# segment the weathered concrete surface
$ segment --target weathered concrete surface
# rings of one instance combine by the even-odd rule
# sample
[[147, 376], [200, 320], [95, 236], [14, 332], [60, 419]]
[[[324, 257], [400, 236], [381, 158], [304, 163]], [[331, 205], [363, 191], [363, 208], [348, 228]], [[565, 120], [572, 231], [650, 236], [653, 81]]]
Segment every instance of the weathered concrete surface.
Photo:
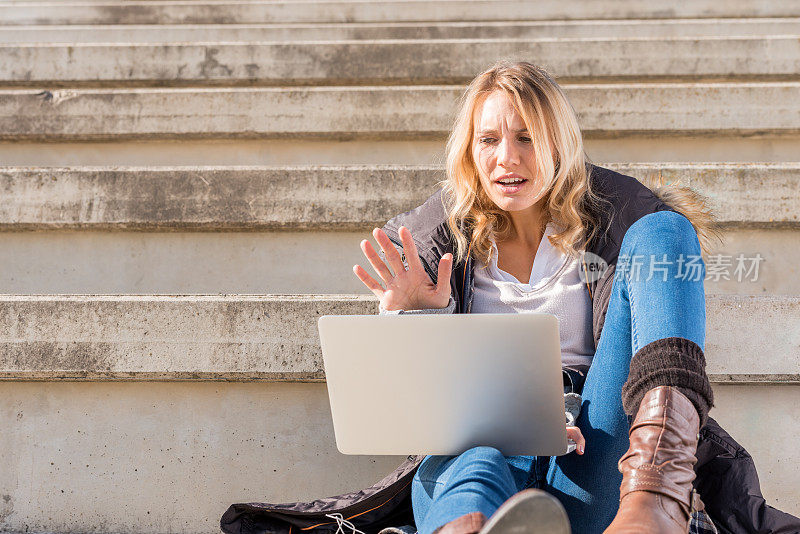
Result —
[[387, 136], [401, 134], [412, 137], [440, 135], [449, 128], [449, 114], [461, 89], [448, 86], [425, 86], [421, 87], [382, 87], [285, 89], [273, 88], [243, 89], [154, 89], [63, 90], [39, 92], [30, 90], [0, 91], [0, 138], [79, 139], [177, 137], [255, 138], [262, 137], [349, 137], [356, 135]]
[[[28, 232], [0, 232], [0, 294], [273, 294], [370, 293], [352, 273], [353, 264], [366, 264], [358, 243], [363, 239], [372, 239], [368, 232], [293, 232], [151, 232], [60, 230]], [[769, 295], [800, 295], [800, 232], [794, 229], [743, 229], [727, 228], [724, 244], [714, 247], [711, 253], [730, 258], [729, 277], [705, 281], [708, 294]], [[734, 275], [737, 257], [754, 258], [759, 254], [764, 258], [757, 275], [739, 276]]]
[[251, 83], [269, 85], [325, 85], [466, 83], [499, 57], [534, 58], [564, 82], [577, 79], [602, 80], [661, 79], [680, 78], [729, 79], [758, 77], [796, 79], [800, 70], [800, 40], [795, 36], [755, 36], [751, 37], [611, 38], [484, 39], [432, 40], [382, 40], [325, 42], [125, 44], [34, 44], [0, 45], [0, 83], [49, 84], [68, 85], [83, 82], [181, 84], [222, 84]]
[[[345, 456], [336, 452], [325, 384], [227, 383], [53, 383], [0, 382], [0, 494], [9, 498], [0, 500], [0, 529], [7, 532], [107, 533], [116, 532], [197, 534], [218, 532], [218, 520], [228, 505], [235, 502], [308, 500], [366, 487], [400, 464], [400, 458]], [[714, 415], [754, 456], [768, 503], [795, 514], [800, 514], [800, 489], [795, 478], [800, 461], [795, 448], [782, 446], [776, 428], [789, 437], [800, 433], [800, 386], [724, 386], [717, 383]]]
[[[354, 139], [350, 140], [278, 139], [187, 139], [127, 140], [91, 142], [62, 142], [0, 141], [0, 160], [4, 165], [25, 166], [139, 166], [322, 165], [383, 164], [442, 165], [444, 160], [444, 136], [431, 139]], [[746, 137], [726, 131], [713, 136], [671, 135], [651, 135], [643, 132], [611, 138], [585, 137], [585, 147], [594, 161], [621, 163], [640, 162], [761, 162], [765, 163], [796, 162], [800, 151], [800, 137], [783, 133], [753, 137]]]
[[[437, 189], [436, 183], [445, 177], [442, 166], [359, 166], [130, 168], [36, 168], [0, 167], [0, 187], [8, 199], [0, 207], [0, 229], [96, 228], [227, 229], [369, 229], [420, 204]], [[610, 167], [644, 180], [649, 184], [686, 184], [712, 199], [719, 223], [740, 226], [795, 226], [800, 224], [800, 164], [765, 165], [708, 164], [676, 165], [657, 163]]]
[[[435, 164], [443, 161], [444, 140], [439, 138], [427, 140], [390, 139], [372, 140], [248, 139], [175, 140], [171, 139], [100, 142], [0, 142], [0, 160], [6, 165], [29, 166], [76, 166], [89, 165], [112, 166], [128, 165], [133, 166], [257, 165], [390, 164]], [[781, 137], [768, 140], [752, 139], [745, 141], [767, 146], [754, 149], [757, 153], [774, 154], [776, 142], [785, 161], [795, 161], [800, 142], [800, 137], [794, 139]], [[682, 145], [693, 150], [702, 140], [694, 139]], [[735, 153], [746, 154], [751, 152], [739, 146]], [[706, 149], [703, 154], [716, 154], [720, 152]], [[684, 153], [673, 146], [674, 154]], [[657, 148], [662, 149], [663, 144], [659, 143]], [[716, 158], [728, 161], [732, 158]], [[748, 161], [758, 160], [751, 157]], [[693, 161], [697, 158], [686, 158]]]
[[375, 300], [362, 296], [48, 296], [10, 296], [0, 296], [0, 348], [0, 377], [15, 378], [19, 369], [27, 379], [82, 378], [111, 378], [174, 379], [197, 378], [216, 379], [319, 380], [323, 375], [316, 320], [324, 314], [361, 314], [375, 312]]
[[800, 517], [800, 485], [796, 476], [800, 468], [800, 453], [796, 447], [783, 445], [786, 439], [776, 436], [785, 430], [796, 436], [800, 431], [800, 386], [767, 387], [763, 386], [737, 386], [714, 384], [715, 405], [710, 414], [752, 455], [757, 468], [763, 492], [768, 504]]
[[430, 39], [549, 38], [662, 37], [784, 35], [800, 34], [800, 18], [724, 18], [720, 19], [622, 20], [569, 20], [453, 22], [336, 23], [318, 24], [299, 23], [287, 24], [226, 24], [78, 25], [8, 26], [0, 27], [0, 43], [95, 43], [264, 42], [397, 39]]
[[382, 1], [360, 0], [295, 2], [259, 1], [215, 2], [209, 1], [183, 2], [138, 1], [121, 3], [106, 0], [83, 2], [17, 2], [0, 8], [0, 19], [9, 24], [163, 24], [310, 22], [368, 22], [496, 20], [508, 20], [511, 12], [514, 18], [526, 20], [575, 19], [730, 17], [788, 17], [800, 15], [800, 10], [791, 0], [755, 1], [738, 0], [723, 3], [706, 0], [691, 2], [674, 1], [656, 5], [644, 0], [612, 0], [598, 4], [588, 4], [577, 10], [555, 0], [531, 3], [521, 0], [476, 0], [452, 1], [440, 0]]
[[[646, 133], [624, 135], [614, 138], [583, 137], [588, 152], [594, 160], [601, 161], [623, 163], [634, 162], [758, 162], [769, 163], [797, 161], [797, 154], [800, 149], [800, 137], [782, 134], [747, 137], [720, 131], [716, 136], [647, 135]], [[40, 151], [40, 155], [45, 155], [46, 151]], [[0, 143], [0, 153], [4, 150]]]
[[776, 381], [800, 382], [800, 297], [760, 296], [709, 296], [707, 300], [707, 338], [705, 348], [708, 366], [707, 371], [714, 381], [755, 382], [770, 381], [769, 375], [776, 377]]
[[441, 169], [437, 167], [382, 166], [306, 167], [179, 168], [53, 169], [0, 168], [0, 189], [6, 192], [9, 201], [0, 207], [0, 228], [88, 227], [189, 229], [193, 228], [216, 229], [295, 229], [340, 230], [372, 228], [394, 215], [415, 207], [435, 191], [437, 180], [443, 178]]
[[[347, 294], [368, 292], [352, 272], [352, 265], [363, 261], [358, 242], [370, 236], [365, 232], [207, 232], [194, 233], [174, 232], [94, 232], [65, 230], [56, 232], [0, 232], [0, 294], [202, 294], [230, 293], [247, 294], [340, 293]], [[800, 252], [800, 238], [795, 249]]]
[[[731, 258], [730, 279], [706, 280], [706, 294], [771, 295], [791, 295], [800, 296], [800, 233], [794, 230], [762, 229], [737, 230], [728, 228], [724, 233], [724, 243], [713, 247], [712, 254]], [[748, 258], [764, 257], [757, 276], [733, 276], [739, 255]]]
[[343, 456], [336, 450], [325, 384], [205, 383], [0, 383], [0, 528], [1, 532], [120, 533], [218, 533], [221, 514], [234, 502], [283, 502], [304, 501], [360, 489], [373, 484], [401, 463], [402, 457]]
[[[215, 296], [173, 296], [9, 295], [0, 297], [0, 378], [10, 380], [170, 380], [193, 379], [226, 380], [321, 380], [324, 376], [318, 338], [316, 319], [325, 314], [375, 314], [377, 301], [372, 297], [349, 295]], [[800, 383], [800, 297], [757, 297], [711, 296], [707, 299], [708, 330], [706, 350], [711, 379], [720, 382]], [[762, 339], [771, 340], [766, 351]]]
[[[419, 139], [446, 135], [450, 129], [456, 101], [464, 88], [455, 86], [366, 87], [318, 88], [111, 89], [58, 90], [39, 92], [32, 90], [0, 90], [0, 140], [44, 140], [150, 138], [385, 138]], [[770, 83], [682, 83], [565, 85], [564, 89], [577, 112], [582, 129], [588, 136], [613, 137], [630, 133], [728, 135], [800, 134], [800, 82], [774, 82]]]

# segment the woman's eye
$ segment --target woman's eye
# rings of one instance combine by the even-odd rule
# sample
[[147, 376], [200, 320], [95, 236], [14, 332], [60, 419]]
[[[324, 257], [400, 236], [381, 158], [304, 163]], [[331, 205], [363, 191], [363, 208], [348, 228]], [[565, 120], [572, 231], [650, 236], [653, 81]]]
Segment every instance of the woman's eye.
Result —
[[481, 137], [480, 139], [479, 137], [479, 142], [483, 144], [489, 144], [495, 141], [495, 138], [489, 137]]
[[526, 143], [531, 143], [532, 141], [532, 139], [528, 136], [520, 136], [519, 139], [521, 142]]

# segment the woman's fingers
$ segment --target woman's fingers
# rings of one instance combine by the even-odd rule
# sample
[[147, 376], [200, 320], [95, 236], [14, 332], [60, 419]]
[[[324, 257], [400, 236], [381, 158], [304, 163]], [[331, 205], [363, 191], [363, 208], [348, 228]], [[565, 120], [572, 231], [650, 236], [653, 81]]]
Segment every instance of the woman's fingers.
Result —
[[394, 272], [395, 274], [404, 272], [405, 270], [401, 257], [399, 253], [383, 230], [377, 228], [373, 231], [373, 235], [381, 247], [388, 262], [390, 267]]
[[364, 268], [359, 265], [355, 265], [353, 268], [355, 275], [364, 283], [367, 288], [371, 290], [376, 297], [382, 298], [384, 291], [383, 287], [368, 274]]
[[453, 255], [450, 253], [446, 253], [440, 260], [438, 265], [437, 284], [436, 292], [441, 294], [444, 293], [449, 295], [451, 291], [450, 284], [450, 279], [453, 262]]
[[370, 242], [367, 240], [362, 240], [360, 244], [362, 250], [366, 257], [381, 279], [388, 285], [391, 281], [393, 277], [389, 269], [377, 253]]
[[576, 452], [580, 455], [584, 455], [586, 441], [578, 427], [567, 427], [567, 437], [576, 443]]
[[410, 231], [406, 227], [402, 226], [397, 230], [402, 242], [405, 256], [410, 270], [417, 270], [419, 273], [424, 271], [417, 249]]

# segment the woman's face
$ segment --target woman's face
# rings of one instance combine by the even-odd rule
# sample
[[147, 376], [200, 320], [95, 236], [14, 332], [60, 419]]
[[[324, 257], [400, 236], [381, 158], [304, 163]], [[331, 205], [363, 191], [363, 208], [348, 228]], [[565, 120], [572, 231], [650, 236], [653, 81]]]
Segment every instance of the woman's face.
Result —
[[503, 91], [495, 91], [485, 98], [482, 104], [476, 108], [474, 119], [474, 133], [472, 143], [472, 157], [477, 166], [481, 185], [492, 201], [500, 208], [506, 211], [518, 211], [525, 210], [535, 205], [544, 195], [543, 181], [536, 171], [532, 138], [522, 118], [513, 106], [509, 97]]

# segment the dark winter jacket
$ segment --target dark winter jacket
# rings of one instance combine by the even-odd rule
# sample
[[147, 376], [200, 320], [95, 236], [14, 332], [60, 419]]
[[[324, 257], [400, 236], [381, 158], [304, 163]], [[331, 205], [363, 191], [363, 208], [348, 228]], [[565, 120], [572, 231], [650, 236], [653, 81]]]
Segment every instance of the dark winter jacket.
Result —
[[[327, 515], [340, 514], [357, 528], [369, 534], [386, 527], [413, 523], [410, 499], [411, 480], [423, 456], [410, 456], [397, 469], [375, 485], [360, 491], [306, 503], [278, 504], [233, 504], [221, 518], [221, 529], [228, 534], [286, 533], [302, 530], [313, 532], [336, 532], [338, 524]], [[695, 486], [720, 533], [800, 533], [800, 520], [767, 505], [761, 494], [757, 473], [751, 456], [710, 417], [701, 430], [697, 454]], [[593, 335], [596, 346], [600, 338], [610, 297], [614, 271], [623, 238], [628, 228], [644, 215], [664, 210], [681, 212], [693, 222], [690, 209], [682, 209], [674, 200], [669, 204], [635, 179], [598, 166], [590, 166], [590, 178], [593, 190], [609, 204], [599, 214], [602, 233], [587, 246], [587, 250], [602, 258], [609, 266], [602, 276], [589, 284], [593, 315]], [[414, 237], [422, 263], [432, 280], [436, 280], [438, 260], [447, 252], [453, 252], [453, 243], [447, 227], [444, 207], [440, 191], [415, 209], [397, 216], [384, 226], [384, 231], [397, 244], [401, 243], [397, 233], [400, 226], [406, 226]], [[469, 313], [473, 286], [471, 258], [453, 267], [451, 285], [457, 313]]]

